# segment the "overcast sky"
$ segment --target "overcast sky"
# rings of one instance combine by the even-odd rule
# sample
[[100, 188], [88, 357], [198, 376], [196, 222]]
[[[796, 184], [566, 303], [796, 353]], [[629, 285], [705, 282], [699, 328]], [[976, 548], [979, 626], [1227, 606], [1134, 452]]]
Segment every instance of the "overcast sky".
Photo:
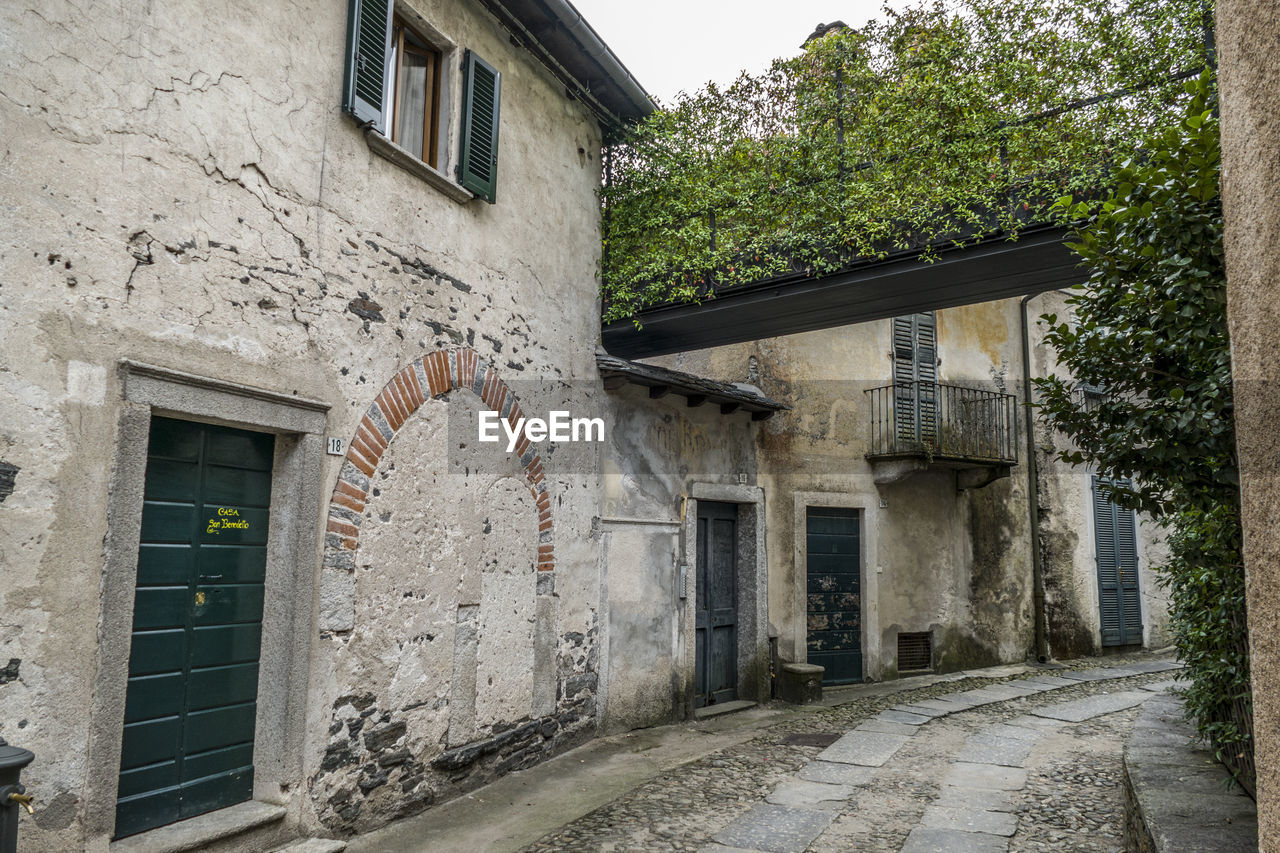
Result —
[[[798, 54], [801, 44], [819, 23], [841, 20], [855, 27], [882, 15], [883, 0], [740, 0], [733, 2], [698, 0], [570, 0], [645, 89], [668, 103], [680, 89], [694, 91], [710, 79], [722, 84], [732, 81], [743, 69], [754, 72], [765, 69], [773, 58]], [[894, 9], [909, 5], [903, 0], [889, 0]]]

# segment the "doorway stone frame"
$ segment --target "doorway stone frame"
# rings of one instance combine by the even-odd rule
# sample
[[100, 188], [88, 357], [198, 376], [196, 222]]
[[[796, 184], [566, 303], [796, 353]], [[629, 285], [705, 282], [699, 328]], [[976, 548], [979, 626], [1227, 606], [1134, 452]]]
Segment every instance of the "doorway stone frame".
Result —
[[768, 572], [764, 521], [765, 513], [764, 490], [758, 486], [733, 485], [695, 482], [690, 485], [684, 508], [682, 558], [687, 574], [687, 593], [684, 603], [684, 664], [687, 675], [685, 680], [684, 713], [686, 718], [694, 717], [696, 652], [697, 504], [698, 500], [738, 505], [739, 532], [737, 545], [738, 629], [737, 670], [739, 699], [764, 703], [769, 700]]
[[[219, 815], [248, 806], [261, 813], [263, 803], [277, 805], [279, 817], [284, 817], [289, 791], [302, 781], [309, 657], [318, 570], [318, 542], [324, 463], [323, 434], [330, 404], [123, 359], [118, 365], [123, 387], [110, 483], [102, 570], [98, 636], [83, 808], [87, 847], [104, 850], [114, 828], [133, 617], [134, 593], [151, 416], [167, 416], [275, 434], [277, 438], [273, 468], [255, 735], [253, 801], [218, 811]], [[148, 836], [147, 832], [128, 838], [134, 847]], [[148, 832], [173, 832], [173, 824]]]

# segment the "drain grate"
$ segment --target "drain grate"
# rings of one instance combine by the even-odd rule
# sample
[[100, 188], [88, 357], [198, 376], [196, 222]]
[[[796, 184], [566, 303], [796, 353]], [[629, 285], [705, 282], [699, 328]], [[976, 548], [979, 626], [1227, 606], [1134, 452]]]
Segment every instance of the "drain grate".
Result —
[[932, 666], [932, 649], [931, 636], [928, 631], [918, 633], [901, 633], [897, 634], [898, 660], [898, 668], [899, 672], [930, 670]]
[[824, 747], [830, 746], [842, 736], [840, 733], [818, 732], [808, 732], [804, 733], [794, 733], [783, 737], [782, 743], [790, 745]]

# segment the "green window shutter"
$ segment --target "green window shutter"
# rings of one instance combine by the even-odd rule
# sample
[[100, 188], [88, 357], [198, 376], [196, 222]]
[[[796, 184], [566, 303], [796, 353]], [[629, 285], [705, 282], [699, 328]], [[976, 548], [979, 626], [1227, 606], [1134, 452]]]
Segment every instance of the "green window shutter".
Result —
[[908, 448], [919, 442], [932, 442], [936, 441], [937, 402], [936, 398], [937, 364], [936, 317], [933, 311], [893, 318], [892, 340], [896, 431], [899, 442], [905, 442]]
[[492, 204], [496, 198], [496, 175], [498, 162], [499, 118], [501, 75], [495, 68], [468, 50], [463, 59], [463, 86], [461, 140], [461, 154], [458, 169], [459, 181], [463, 187]]
[[388, 83], [393, 0], [350, 0], [343, 99], [343, 109], [363, 124], [370, 124], [381, 133], [386, 133], [386, 117], [384, 113], [384, 95]]

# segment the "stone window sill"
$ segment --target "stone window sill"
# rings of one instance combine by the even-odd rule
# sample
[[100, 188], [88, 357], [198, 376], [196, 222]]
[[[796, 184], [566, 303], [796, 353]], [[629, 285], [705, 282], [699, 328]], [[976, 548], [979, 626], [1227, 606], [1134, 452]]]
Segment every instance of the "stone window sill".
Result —
[[259, 801], [249, 801], [151, 830], [109, 843], [110, 853], [181, 853], [203, 849], [216, 841], [233, 837], [283, 820], [287, 814], [284, 807]]
[[375, 130], [369, 128], [365, 133], [366, 142], [373, 152], [419, 178], [456, 202], [465, 203], [475, 198], [473, 194], [447, 177], [442, 173], [417, 158]]

